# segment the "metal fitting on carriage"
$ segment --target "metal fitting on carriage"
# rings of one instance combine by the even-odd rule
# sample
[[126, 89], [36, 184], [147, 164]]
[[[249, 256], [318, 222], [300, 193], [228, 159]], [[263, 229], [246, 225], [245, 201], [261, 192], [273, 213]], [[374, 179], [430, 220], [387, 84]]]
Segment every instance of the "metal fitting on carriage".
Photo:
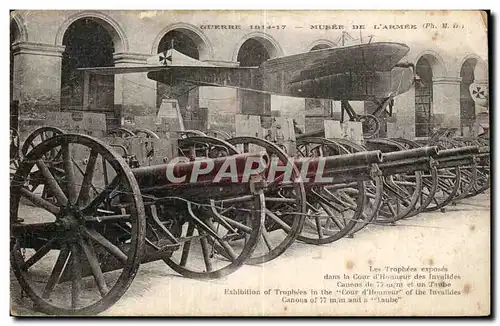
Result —
[[249, 185], [251, 194], [256, 195], [260, 194], [263, 191], [267, 188], [267, 182], [259, 173], [258, 175], [254, 175], [250, 176], [249, 181]]
[[375, 178], [377, 177], [382, 176], [382, 172], [379, 167], [377, 163], [372, 163], [370, 171], [370, 176], [371, 178]]

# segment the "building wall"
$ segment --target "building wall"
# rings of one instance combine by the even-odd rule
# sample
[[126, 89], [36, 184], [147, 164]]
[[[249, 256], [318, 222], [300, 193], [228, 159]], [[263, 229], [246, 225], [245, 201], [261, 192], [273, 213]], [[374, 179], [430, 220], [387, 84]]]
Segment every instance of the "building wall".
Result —
[[[343, 29], [335, 29], [344, 24], [344, 30], [353, 24], [376, 25], [379, 21], [394, 20], [394, 14], [384, 14], [337, 12], [288, 13], [272, 12], [247, 12], [227, 11], [222, 14], [217, 12], [159, 11], [15, 11], [11, 15], [17, 31], [13, 47], [14, 59], [13, 99], [19, 101], [22, 114], [35, 118], [42, 117], [47, 110], [60, 110], [61, 58], [64, 50], [63, 35], [71, 24], [81, 18], [89, 18], [101, 24], [113, 38], [115, 66], [143, 65], [147, 57], [156, 53], [161, 39], [168, 31], [177, 30], [187, 34], [197, 45], [201, 60], [226, 65], [237, 65], [238, 50], [247, 39], [254, 38], [261, 42], [271, 57], [283, 56], [308, 51], [319, 44], [339, 47]], [[411, 49], [405, 60], [415, 63], [424, 55], [432, 63], [434, 100], [432, 106], [433, 124], [445, 126], [460, 126], [460, 70], [466, 59], [476, 58], [475, 81], [487, 84], [487, 36], [481, 28], [480, 15], [471, 15], [466, 28], [452, 34], [447, 30], [420, 29], [412, 34], [405, 30], [387, 31], [370, 31], [365, 34], [375, 34], [374, 41], [388, 40], [407, 44]], [[118, 115], [127, 116], [152, 114], [156, 107], [156, 82], [148, 80], [145, 73], [115, 76], [114, 110]], [[216, 124], [221, 118], [231, 121], [231, 116], [240, 112], [237, 92], [230, 89], [199, 87], [199, 106], [208, 109], [208, 121]], [[414, 90], [412, 90], [395, 98], [394, 114], [388, 128], [396, 135], [410, 137], [414, 135], [415, 114]], [[283, 116], [295, 116], [301, 128], [305, 125], [304, 99], [271, 96], [271, 110], [279, 110]], [[406, 22], [421, 25], [423, 18], [416, 13], [402, 18]], [[239, 25], [240, 29], [216, 29], [207, 25]], [[264, 24], [277, 27], [264, 31], [260, 29], [250, 29], [249, 25], [260, 26]], [[319, 29], [311, 27], [311, 16], [317, 25], [329, 25], [329, 29]], [[361, 114], [365, 109], [363, 103], [354, 103], [353, 107]], [[435, 20], [436, 25], [444, 18], [425, 16], [425, 20]], [[352, 35], [356, 35], [357, 31], [347, 30]], [[335, 103], [334, 107], [337, 111], [340, 103]], [[458, 40], [457, 33], [462, 34]]]

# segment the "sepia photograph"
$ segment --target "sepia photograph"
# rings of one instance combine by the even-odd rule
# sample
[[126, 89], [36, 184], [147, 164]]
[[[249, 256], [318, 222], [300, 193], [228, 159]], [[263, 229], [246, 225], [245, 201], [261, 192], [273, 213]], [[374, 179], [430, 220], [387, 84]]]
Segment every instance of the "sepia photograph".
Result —
[[491, 316], [491, 238], [489, 58], [491, 12], [474, 10], [36, 10], [10, 10], [10, 270], [10, 314], [17, 317], [50, 316], [332, 316], [448, 316]]

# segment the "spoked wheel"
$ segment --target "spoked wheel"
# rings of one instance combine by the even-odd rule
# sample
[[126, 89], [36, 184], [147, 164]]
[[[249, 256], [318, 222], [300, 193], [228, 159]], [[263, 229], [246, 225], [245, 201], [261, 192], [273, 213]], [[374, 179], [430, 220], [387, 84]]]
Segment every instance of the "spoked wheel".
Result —
[[143, 128], [136, 128], [133, 133], [137, 136], [146, 138], [159, 139], [160, 137], [153, 131], [149, 129]]
[[380, 122], [379, 120], [376, 116], [368, 114], [366, 115], [360, 115], [358, 121], [362, 123], [363, 136], [366, 140], [367, 139], [373, 138], [377, 136], [380, 130]]
[[[383, 177], [383, 186], [384, 192], [382, 197], [382, 201], [377, 219], [377, 222], [384, 223], [393, 223], [409, 215], [414, 209], [421, 194], [423, 185], [422, 180], [422, 174], [420, 170], [412, 173], [399, 173]], [[375, 150], [379, 149], [383, 152], [390, 152], [404, 150], [404, 146], [390, 139], [378, 139], [376, 140], [366, 140], [366, 147], [371, 150]]]
[[[260, 264], [271, 260], [279, 256], [287, 250], [292, 244], [300, 233], [304, 223], [305, 218], [306, 204], [305, 192], [303, 183], [296, 181], [299, 177], [299, 172], [295, 166], [292, 158], [288, 157], [279, 147], [274, 144], [259, 138], [253, 137], [237, 137], [226, 140], [233, 145], [242, 153], [266, 151], [270, 158], [271, 164], [290, 167], [290, 177], [285, 172], [279, 176], [276, 172], [276, 177], [269, 176], [268, 184], [265, 193], [265, 219], [261, 237], [257, 247], [252, 256], [247, 262], [249, 264]], [[286, 176], [286, 180], [281, 179]]]
[[230, 139], [232, 136], [228, 133], [224, 131], [215, 129], [210, 129], [205, 132], [205, 133], [208, 137], [209, 136], [225, 140]]
[[[371, 177], [371, 181], [364, 181], [365, 196], [365, 200], [363, 204], [363, 210], [362, 217], [358, 221], [356, 225], [349, 233], [354, 234], [372, 222], [377, 215], [382, 202], [383, 190], [383, 177], [375, 172]], [[365, 147], [347, 139], [333, 139], [333, 141], [341, 145], [352, 153], [367, 151], [369, 150]]]
[[[407, 217], [410, 217], [418, 214], [424, 211], [426, 207], [430, 205], [434, 198], [438, 189], [438, 171], [436, 165], [431, 165], [428, 170], [422, 172], [422, 192], [420, 198], [417, 202], [414, 209]], [[407, 149], [411, 149], [421, 147], [420, 144], [410, 140], [402, 138], [392, 139], [399, 143]]]
[[[363, 210], [363, 204], [365, 200], [365, 190], [363, 181], [355, 181], [336, 184], [326, 184], [309, 187], [307, 187], [307, 213], [305, 222], [301, 233], [298, 238], [301, 241], [311, 244], [325, 244], [337, 241], [353, 230], [357, 223], [362, 218]], [[301, 157], [321, 157], [342, 155], [351, 153], [345, 147], [327, 139], [314, 137], [307, 137], [297, 140], [297, 151]]]
[[206, 158], [210, 158], [225, 157], [225, 156], [238, 154], [239, 152], [232, 144], [224, 140], [212, 137], [206, 136], [191, 136], [191, 137], [180, 139], [178, 143], [179, 152], [179, 156], [187, 157], [191, 159], [202, 157]]
[[[33, 300], [36, 309], [48, 314], [67, 315], [92, 315], [103, 311], [116, 302], [125, 292], [134, 278], [142, 258], [144, 246], [145, 226], [144, 207], [136, 181], [126, 163], [106, 145], [88, 136], [75, 134], [63, 134], [48, 139], [32, 150], [22, 162], [11, 183], [11, 265], [23, 291]], [[26, 189], [27, 178], [33, 169], [40, 170], [40, 183], [51, 189], [56, 201], [50, 202]], [[125, 223], [131, 228], [129, 233], [120, 232], [114, 225], [117, 221]], [[60, 153], [61, 168], [52, 160], [45, 160], [54, 151]], [[24, 204], [27, 199], [37, 206], [28, 208]], [[62, 174], [54, 174], [55, 169], [63, 168]], [[19, 223], [20, 215], [25, 219]]]
[[[175, 238], [173, 242], [178, 244], [179, 248], [172, 251], [171, 256], [164, 259], [168, 266], [180, 274], [190, 278], [205, 279], [210, 279], [223, 277], [235, 271], [243, 264], [249, 261], [260, 239], [264, 221], [265, 203], [263, 194], [239, 195], [231, 191], [223, 198], [216, 199], [207, 187], [204, 194], [193, 199], [197, 203], [180, 199], [176, 200], [169, 200], [169, 204], [161, 203], [160, 220]], [[223, 140], [206, 136], [193, 136], [179, 141], [180, 152], [188, 154], [189, 159], [202, 158], [215, 158], [238, 154], [238, 150], [231, 144]], [[149, 235], [146, 242], [150, 244], [155, 241]], [[211, 200], [202, 201], [201, 196], [211, 198]], [[154, 223], [148, 223], [149, 228]]]
[[[430, 203], [423, 211], [427, 212], [442, 209], [447, 205], [453, 201], [459, 191], [462, 177], [462, 172], [460, 167], [443, 168], [437, 167], [438, 180], [438, 184], [436, 192], [433, 199]], [[450, 146], [449, 142], [445, 142], [438, 140], [438, 141], [429, 143], [433, 146], [437, 146], [441, 150], [449, 149], [454, 146]]]
[[[203, 137], [208, 136], [208, 135], [201, 131], [197, 130], [183, 130], [185, 131], [181, 131], [177, 132], [180, 134], [182, 140], [183, 139], [191, 137]], [[215, 138], [217, 138], [216, 136]]]
[[[211, 279], [220, 278], [230, 274], [249, 261], [260, 239], [264, 221], [265, 202], [263, 193], [253, 195], [229, 196], [223, 199], [214, 199], [201, 205], [194, 204], [180, 201], [176, 206], [162, 206], [166, 215], [163, 215], [162, 221], [169, 225], [169, 229], [180, 246], [168, 257], [164, 258], [165, 263], [175, 271], [184, 276], [197, 279]], [[181, 206], [186, 208], [180, 210]]]
[[132, 131], [128, 129], [123, 127], [119, 127], [119, 128], [112, 129], [107, 132], [107, 136], [113, 137], [124, 138], [128, 138], [136, 136], [134, 135], [136, 134]]
[[22, 156], [26, 156], [30, 150], [34, 148], [37, 145], [45, 140], [64, 133], [62, 129], [54, 127], [41, 127], [32, 132], [27, 138], [24, 142], [21, 151]]

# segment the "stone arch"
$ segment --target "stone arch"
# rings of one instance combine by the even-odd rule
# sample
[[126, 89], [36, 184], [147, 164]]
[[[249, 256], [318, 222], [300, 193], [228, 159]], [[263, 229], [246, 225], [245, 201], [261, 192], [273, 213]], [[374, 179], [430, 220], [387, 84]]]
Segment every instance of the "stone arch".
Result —
[[26, 26], [22, 17], [14, 12], [14, 13], [11, 14], [11, 28], [14, 27], [16, 28], [15, 34], [16, 34], [15, 38], [12, 43], [23, 42], [27, 42], [28, 40], [28, 34]]
[[316, 50], [326, 48], [330, 48], [335, 47], [338, 45], [337, 44], [329, 40], [325, 39], [320, 39], [318, 40], [317, 40], [308, 45], [307, 48], [304, 49], [304, 52], [308, 52], [314, 50], [312, 49]]
[[[246, 35], [239, 43], [232, 59], [238, 62], [241, 67], [246, 67], [259, 66], [264, 62], [272, 58], [278, 57], [283, 55], [282, 49], [276, 41], [269, 35], [259, 32], [254, 32]], [[271, 95], [239, 90], [238, 91], [238, 98], [241, 112], [245, 114], [256, 114], [254, 115], [270, 114], [271, 110]]]
[[110, 35], [113, 41], [115, 53], [125, 53], [129, 51], [128, 39], [123, 29], [118, 22], [108, 15], [98, 11], [81, 11], [67, 18], [60, 26], [56, 34], [55, 45], [58, 46], [62, 46], [65, 33], [72, 24], [78, 20], [83, 18], [95, 21], [103, 27]]
[[172, 31], [178, 31], [183, 33], [187, 35], [195, 43], [198, 48], [199, 56], [199, 60], [208, 60], [213, 58], [213, 47], [207, 36], [203, 32], [201, 29], [194, 25], [186, 23], [175, 23], [167, 26], [158, 34], [153, 42], [151, 50], [152, 55], [158, 53], [158, 49], [163, 38], [167, 34]]
[[277, 41], [271, 36], [262, 32], [253, 32], [244, 36], [237, 44], [233, 51], [232, 58], [229, 59], [236, 63], [240, 49], [247, 40], [252, 39], [259, 41], [268, 53], [270, 58], [280, 57], [284, 55], [283, 51], [281, 47]]
[[439, 54], [431, 50], [427, 50], [422, 52], [416, 56], [415, 65], [416, 65], [421, 58], [425, 58], [429, 63], [432, 69], [433, 78], [434, 77], [446, 77], [447, 75], [447, 71], [446, 66], [443, 59], [442, 58]]
[[461, 71], [463, 67], [466, 62], [475, 61], [473, 65], [474, 67], [474, 80], [478, 82], [486, 82], [488, 79], [488, 69], [487, 64], [483, 59], [478, 56], [474, 54], [470, 54], [466, 56], [465, 56], [459, 64], [456, 71], [457, 71], [457, 77], [461, 77]]
[[109, 75], [85, 74], [77, 68], [100, 67], [115, 66], [115, 53], [123, 49], [123, 43], [116, 40], [118, 34], [110, 31], [110, 25], [103, 24], [102, 21], [83, 15], [79, 15], [80, 17], [67, 26], [62, 37], [61, 44], [65, 46], [61, 62], [61, 95], [60, 102], [62, 110], [89, 110], [113, 112], [115, 87], [115, 76]]

